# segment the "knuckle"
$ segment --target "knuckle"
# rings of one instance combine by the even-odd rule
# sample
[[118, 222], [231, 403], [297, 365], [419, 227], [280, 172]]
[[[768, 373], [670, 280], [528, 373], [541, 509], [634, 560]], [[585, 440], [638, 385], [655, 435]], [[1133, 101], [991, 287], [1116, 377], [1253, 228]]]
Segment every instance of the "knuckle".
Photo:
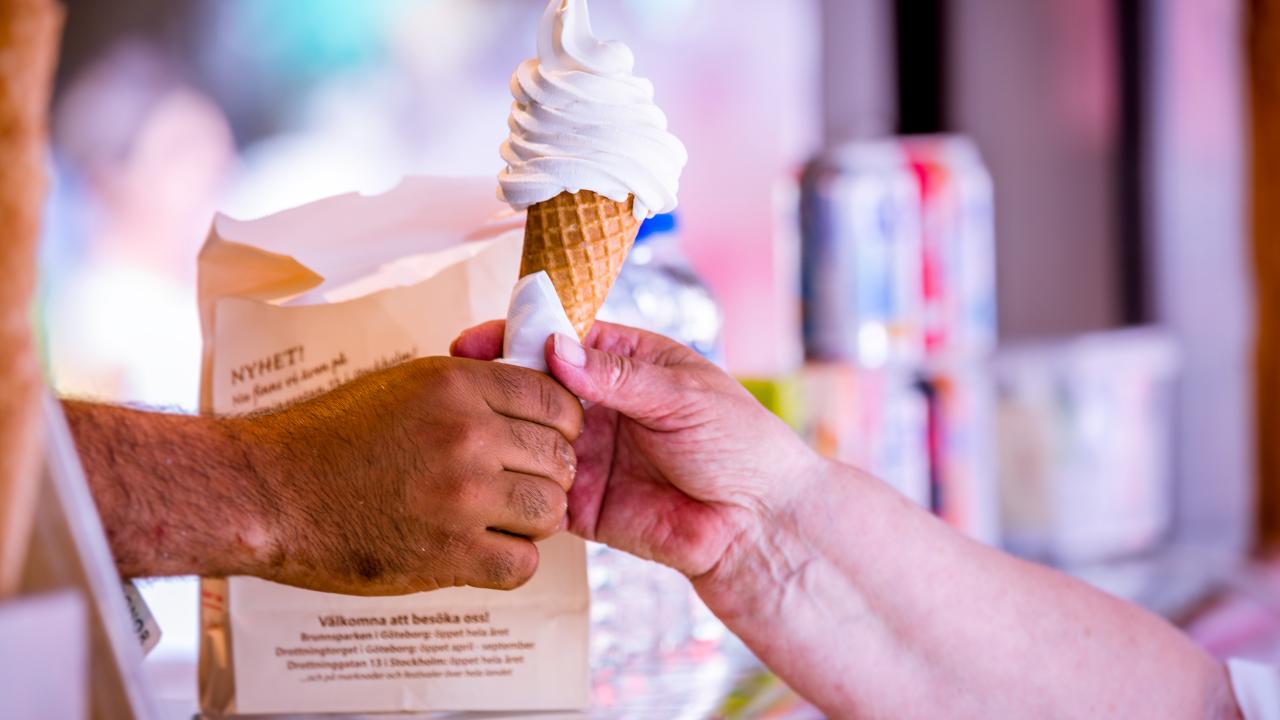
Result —
[[708, 361], [688, 346], [662, 337], [662, 347], [653, 355], [653, 362], [658, 365], [670, 367], [685, 365], [702, 366], [711, 365]]
[[410, 363], [409, 369], [427, 382], [446, 380], [457, 372], [457, 364], [449, 359], [435, 356], [416, 359]]
[[540, 468], [539, 474], [545, 474], [561, 486], [571, 482], [576, 473], [576, 455], [570, 442], [559, 432], [553, 429], [526, 423], [514, 423], [510, 425], [514, 446], [525, 453], [530, 466]]
[[554, 515], [556, 504], [544, 484], [534, 480], [525, 480], [517, 483], [512, 487], [508, 499], [509, 507], [522, 518], [532, 524], [541, 524]]
[[530, 580], [536, 572], [539, 566], [540, 557], [538, 549], [530, 542], [524, 551], [517, 554], [516, 571], [516, 575], [518, 579], [518, 583], [517, 587], [524, 584]]
[[539, 444], [534, 436], [534, 433], [531, 426], [518, 422], [513, 422], [509, 424], [514, 446], [520, 450], [533, 453], [537, 451]]
[[440, 364], [439, 362], [440, 358], [432, 356], [413, 359], [407, 362], [402, 366], [406, 371], [415, 373], [426, 374], [434, 373]]
[[553, 419], [560, 417], [563, 413], [566, 391], [553, 381], [547, 379], [537, 383], [537, 409], [541, 411], [543, 418]]
[[466, 395], [474, 385], [473, 373], [467, 361], [449, 357], [430, 357], [415, 361], [414, 373], [421, 393], [431, 407], [440, 408], [457, 407], [465, 401]]
[[539, 553], [537, 549], [531, 542], [521, 549], [511, 554], [512, 565], [511, 588], [514, 589], [524, 585], [533, 577], [539, 565]]
[[527, 543], [519, 549], [505, 549], [489, 555], [483, 562], [485, 577], [489, 584], [499, 589], [513, 590], [524, 585], [535, 573], [539, 563], [538, 551], [532, 543]]
[[564, 439], [557, 430], [547, 427], [538, 427], [536, 431], [537, 436], [536, 445], [537, 452], [546, 457], [557, 458], [560, 456], [562, 444], [566, 444]]
[[451, 455], [458, 460], [464, 462], [482, 457], [490, 448], [491, 430], [479, 422], [462, 422], [453, 425], [448, 432], [449, 437], [448, 442]]
[[510, 397], [518, 397], [526, 379], [521, 376], [527, 373], [534, 374], [530, 371], [505, 365], [494, 363], [489, 369], [490, 378], [497, 390], [505, 396]]
[[540, 528], [540, 537], [537, 539], [544, 539], [555, 534], [560, 530], [562, 521], [568, 516], [569, 503], [567, 493], [561, 492], [558, 496], [552, 512], [546, 519], [546, 525]]
[[627, 385], [633, 372], [632, 364], [629, 360], [619, 355], [608, 354], [606, 381], [609, 389], [618, 389]]
[[552, 456], [556, 458], [560, 463], [570, 468], [576, 466], [577, 458], [573, 444], [565, 437], [557, 433], [553, 438], [553, 444], [551, 448]]

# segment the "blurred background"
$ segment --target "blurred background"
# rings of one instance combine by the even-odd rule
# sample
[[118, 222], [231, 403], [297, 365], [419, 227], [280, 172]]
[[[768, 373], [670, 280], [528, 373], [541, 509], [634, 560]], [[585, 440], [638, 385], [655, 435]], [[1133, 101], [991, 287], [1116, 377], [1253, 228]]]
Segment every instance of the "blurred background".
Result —
[[[662, 271], [707, 292], [676, 310], [706, 320], [689, 336], [824, 451], [875, 470], [908, 495], [979, 539], [1066, 569], [1182, 622], [1216, 652], [1276, 658], [1274, 581], [1243, 563], [1254, 536], [1253, 320], [1248, 215], [1246, 18], [1243, 0], [593, 0], [596, 34], [628, 42], [692, 159], [682, 179], [677, 222], [654, 229], [675, 247]], [[194, 262], [215, 211], [251, 219], [337, 193], [383, 191], [410, 174], [497, 176], [510, 102], [508, 77], [533, 48], [543, 2], [521, 0], [66, 0], [68, 15], [54, 116], [54, 190], [50, 196], [39, 309], [48, 371], [61, 393], [191, 412], [196, 409], [200, 349]], [[196, 643], [195, 583], [153, 582], [143, 589], [167, 634], [148, 662], [161, 686], [187, 693]], [[613, 316], [644, 315], [644, 287], [659, 288], [633, 269]]]

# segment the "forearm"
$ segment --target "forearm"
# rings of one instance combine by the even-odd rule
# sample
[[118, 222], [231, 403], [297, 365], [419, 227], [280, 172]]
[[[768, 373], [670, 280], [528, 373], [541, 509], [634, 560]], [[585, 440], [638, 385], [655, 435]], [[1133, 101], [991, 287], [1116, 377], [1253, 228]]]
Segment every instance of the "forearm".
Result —
[[703, 596], [769, 665], [834, 716], [969, 717], [1234, 717], [1234, 705], [1223, 668], [1160, 619], [1062, 575], [1010, 557], [961, 537], [873, 479], [833, 464], [766, 531], [737, 543], [725, 562], [735, 570], [698, 580]]
[[82, 402], [62, 402], [119, 571], [124, 578], [197, 574], [207, 576], [239, 574], [266, 575], [280, 562], [272, 535], [279, 504], [269, 483], [260, 482], [253, 451], [254, 429], [249, 421], [162, 414]]

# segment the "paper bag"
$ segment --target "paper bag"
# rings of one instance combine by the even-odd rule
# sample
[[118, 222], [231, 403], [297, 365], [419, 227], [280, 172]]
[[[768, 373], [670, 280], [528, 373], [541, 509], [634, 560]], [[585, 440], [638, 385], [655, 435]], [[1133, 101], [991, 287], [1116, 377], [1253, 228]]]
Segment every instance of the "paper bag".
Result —
[[[490, 181], [419, 178], [377, 197], [346, 194], [248, 223], [218, 216], [199, 258], [199, 298], [204, 341], [201, 411], [223, 416], [259, 412], [327, 391], [361, 374], [418, 357], [443, 354], [462, 328], [504, 315], [519, 265], [523, 219], [509, 212], [503, 217]], [[527, 586], [513, 592], [460, 588], [400, 597], [360, 598], [313, 592], [243, 577], [201, 581], [200, 703], [207, 714], [307, 713], [492, 710], [569, 710], [588, 705], [588, 596], [584, 542], [562, 534], [540, 544], [541, 566]]]

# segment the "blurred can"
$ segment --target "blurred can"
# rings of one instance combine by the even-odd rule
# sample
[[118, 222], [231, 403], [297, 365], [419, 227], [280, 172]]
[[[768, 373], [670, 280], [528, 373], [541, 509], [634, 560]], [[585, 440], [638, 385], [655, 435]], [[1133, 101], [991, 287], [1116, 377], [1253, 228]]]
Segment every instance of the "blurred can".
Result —
[[927, 399], [914, 373], [893, 369], [869, 370], [850, 363], [825, 362], [807, 364], [801, 376], [806, 419], [802, 432], [812, 447], [825, 456], [870, 472], [919, 505], [930, 508], [929, 432]]
[[901, 142], [916, 182], [921, 206], [921, 216], [923, 335], [927, 353], [934, 358], [987, 356], [995, 347], [997, 331], [993, 183], [974, 142], [961, 136], [938, 136], [905, 137]]
[[919, 185], [908, 163], [908, 157], [895, 140], [850, 143], [823, 153], [807, 165], [801, 179], [802, 275], [803, 323], [807, 357], [812, 360], [847, 361], [868, 368], [915, 364], [923, 358], [923, 329], [921, 325], [921, 246]]
[[947, 523], [976, 540], [993, 545], [999, 542], [1001, 533], [1000, 488], [996, 465], [996, 446], [994, 434], [994, 387], [985, 361], [967, 364], [959, 362], [933, 366], [923, 374], [920, 386], [928, 398], [930, 506]]

